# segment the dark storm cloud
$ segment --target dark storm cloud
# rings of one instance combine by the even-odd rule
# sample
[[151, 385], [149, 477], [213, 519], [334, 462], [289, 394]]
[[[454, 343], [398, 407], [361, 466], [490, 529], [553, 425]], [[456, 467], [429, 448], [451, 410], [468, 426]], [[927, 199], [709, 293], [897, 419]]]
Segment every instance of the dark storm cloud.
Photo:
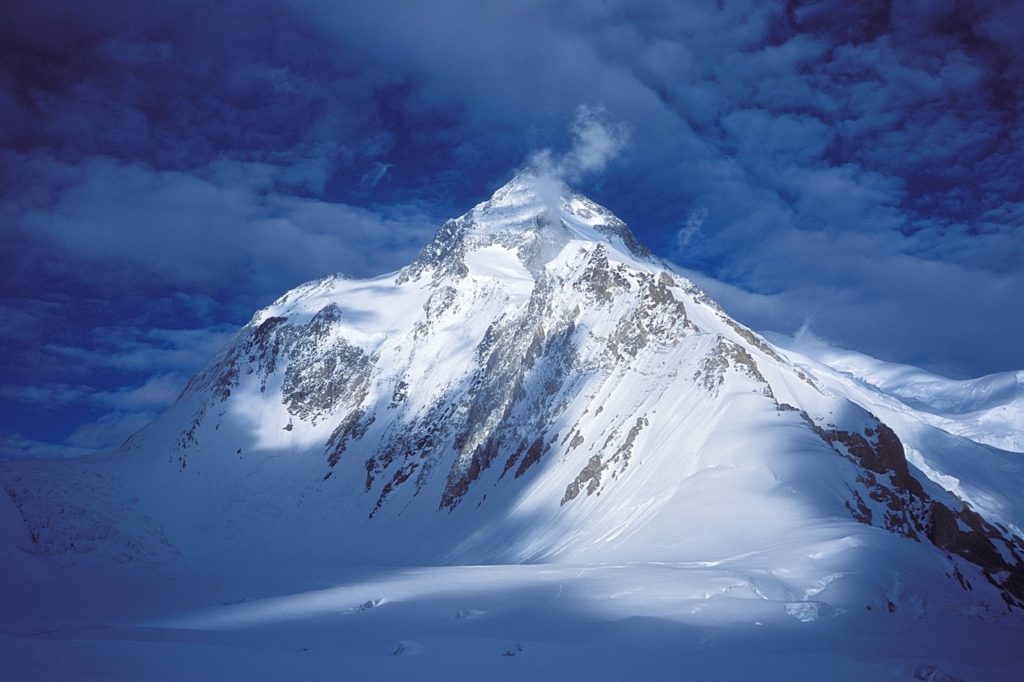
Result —
[[[573, 156], [570, 130], [580, 111], [601, 112], [602, 131], [629, 129], [629, 141], [601, 174], [577, 175], [583, 189], [621, 215], [653, 249], [689, 269], [740, 318], [756, 327], [792, 332], [808, 321], [819, 335], [866, 352], [966, 375], [1024, 366], [1015, 338], [1024, 334], [1024, 131], [1021, 126], [1024, 28], [1013, 3], [763, 2], [526, 2], [342, 3], [294, 0], [284, 3], [13, 2], [0, 6], [0, 301], [6, 399], [20, 412], [2, 449], [32, 453], [47, 438], [71, 450], [113, 438], [160, 408], [126, 396], [169, 396], [199, 364], [216, 340], [291, 285], [336, 270], [367, 276], [406, 262], [438, 223], [479, 201], [538, 148], [563, 161]], [[30, 408], [34, 396], [78, 409], [59, 430]]]

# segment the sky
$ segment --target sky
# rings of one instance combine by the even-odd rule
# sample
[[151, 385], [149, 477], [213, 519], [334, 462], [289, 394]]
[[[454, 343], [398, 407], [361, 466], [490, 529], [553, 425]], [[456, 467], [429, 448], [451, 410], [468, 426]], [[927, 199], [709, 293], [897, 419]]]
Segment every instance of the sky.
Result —
[[161, 411], [240, 325], [289, 288], [331, 272], [368, 277], [406, 264], [441, 223], [483, 200], [529, 160], [554, 159], [578, 189], [612, 210], [657, 254], [683, 268], [736, 318], [757, 329], [792, 334], [802, 328], [836, 345], [961, 378], [1024, 368], [1024, 23], [1014, 2], [716, 2], [609, 0], [533, 1], [333, 2], [308, 0], [167, 2], [10, 0], [0, 8], [0, 457], [72, 456], [117, 444]]

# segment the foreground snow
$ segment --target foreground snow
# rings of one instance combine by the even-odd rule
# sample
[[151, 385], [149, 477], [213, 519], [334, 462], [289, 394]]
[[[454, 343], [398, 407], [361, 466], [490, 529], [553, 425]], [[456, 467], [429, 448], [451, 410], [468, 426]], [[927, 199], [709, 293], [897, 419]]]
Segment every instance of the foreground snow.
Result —
[[166, 679], [539, 680], [1020, 680], [1024, 674], [1019, 648], [1024, 636], [1019, 621], [953, 613], [925, 615], [908, 610], [839, 610], [817, 600], [761, 598], [749, 592], [762, 576], [739, 561], [736, 565], [708, 566], [671, 564], [470, 566], [385, 569], [309, 569], [258, 567], [210, 572], [109, 572], [103, 576], [62, 575], [60, 580], [8, 584], [0, 624], [0, 654], [6, 679]]

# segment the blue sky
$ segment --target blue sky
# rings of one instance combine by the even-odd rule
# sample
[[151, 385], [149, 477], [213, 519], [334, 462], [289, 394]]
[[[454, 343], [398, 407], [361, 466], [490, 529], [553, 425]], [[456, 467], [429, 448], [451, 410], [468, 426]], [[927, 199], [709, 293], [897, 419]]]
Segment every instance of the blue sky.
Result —
[[581, 106], [625, 144], [598, 172], [580, 173], [577, 187], [620, 215], [655, 252], [689, 270], [736, 317], [758, 329], [791, 333], [804, 325], [832, 343], [961, 377], [1024, 367], [1024, 133], [1022, 114], [1024, 25], [1013, 2], [472, 2], [111, 2], [81, 3], [15, 0], [0, 7], [0, 407], [0, 456], [65, 456], [115, 444], [166, 406], [233, 330], [286, 289], [331, 271], [370, 276], [407, 262], [441, 222], [484, 198], [539, 149], [565, 153]]

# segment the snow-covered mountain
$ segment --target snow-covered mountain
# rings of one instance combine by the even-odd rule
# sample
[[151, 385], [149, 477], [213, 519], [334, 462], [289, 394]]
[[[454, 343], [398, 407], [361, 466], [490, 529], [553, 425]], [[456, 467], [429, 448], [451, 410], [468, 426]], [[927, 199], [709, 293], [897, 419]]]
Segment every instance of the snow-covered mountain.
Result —
[[798, 338], [772, 337], [782, 346], [817, 364], [819, 371], [832, 371], [844, 376], [841, 381], [847, 385], [858, 385], [863, 388], [863, 399], [881, 404], [886, 396], [892, 408], [955, 435], [1010, 452], [1024, 453], [1024, 371], [998, 373], [972, 379], [954, 380], [911, 366], [881, 361], [856, 352], [831, 346], [805, 333]]
[[[88, 554], [161, 564], [184, 558], [206, 561], [328, 560], [348, 565], [668, 563], [701, 571], [710, 593], [836, 608], [997, 613], [1024, 605], [1024, 469], [1018, 455], [992, 446], [1020, 448], [1019, 424], [1006, 419], [1007, 431], [954, 429], [950, 415], [982, 411], [1007, 390], [991, 380], [965, 398], [962, 387], [896, 380], [881, 364], [853, 379], [843, 367], [773, 345], [732, 319], [692, 283], [650, 253], [612, 213], [550, 178], [528, 169], [468, 213], [444, 224], [416, 259], [400, 271], [365, 281], [331, 276], [299, 287], [259, 312], [190, 384], [172, 408], [114, 452], [88, 461], [3, 464], [1, 481], [29, 531], [33, 552], [70, 558]], [[939, 395], [951, 397], [943, 413], [922, 407]]]

